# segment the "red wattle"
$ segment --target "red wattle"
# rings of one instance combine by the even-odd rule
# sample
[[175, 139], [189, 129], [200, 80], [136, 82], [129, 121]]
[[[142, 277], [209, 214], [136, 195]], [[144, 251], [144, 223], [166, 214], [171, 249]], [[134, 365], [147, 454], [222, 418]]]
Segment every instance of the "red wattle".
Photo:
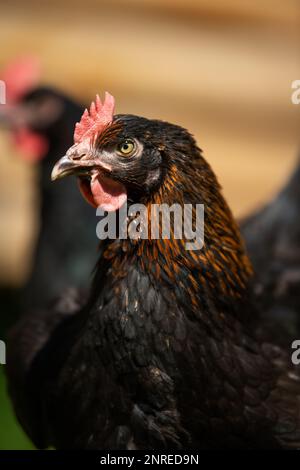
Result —
[[97, 172], [92, 174], [91, 182], [83, 179], [78, 180], [81, 192], [86, 200], [90, 204], [95, 208], [99, 207], [103, 210], [110, 212], [118, 210], [127, 200], [127, 195], [126, 190], [122, 183], [118, 182], [106, 177], [99, 173]]

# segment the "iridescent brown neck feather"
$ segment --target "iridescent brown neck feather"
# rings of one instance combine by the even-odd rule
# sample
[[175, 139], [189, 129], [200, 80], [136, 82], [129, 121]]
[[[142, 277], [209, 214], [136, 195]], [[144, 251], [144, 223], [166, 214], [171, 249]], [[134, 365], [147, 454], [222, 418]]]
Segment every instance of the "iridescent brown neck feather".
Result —
[[113, 275], [117, 279], [126, 276], [126, 263], [137, 263], [142, 271], [146, 272], [163, 286], [165, 283], [184, 293], [196, 309], [202, 300], [201, 295], [209, 296], [213, 302], [217, 299], [225, 303], [233, 303], [246, 297], [248, 286], [252, 273], [252, 268], [246, 253], [239, 229], [227, 204], [221, 193], [221, 188], [212, 170], [202, 156], [199, 150], [195, 149], [194, 158], [184, 164], [171, 163], [162, 184], [147, 202], [149, 215], [151, 208], [151, 204], [166, 204], [171, 205], [175, 203], [184, 204], [204, 204], [205, 216], [205, 240], [204, 247], [200, 250], [194, 251], [185, 249], [186, 239], [173, 239], [174, 231], [171, 223], [171, 239], [151, 239], [151, 230], [148, 226], [150, 239], [130, 240], [117, 240], [108, 245], [103, 257], [109, 259]]

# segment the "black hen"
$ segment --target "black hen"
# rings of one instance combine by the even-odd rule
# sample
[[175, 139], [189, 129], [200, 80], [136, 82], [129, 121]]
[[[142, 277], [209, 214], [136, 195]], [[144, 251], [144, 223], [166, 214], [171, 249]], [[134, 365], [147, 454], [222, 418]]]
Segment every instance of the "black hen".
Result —
[[79, 120], [83, 111], [83, 107], [62, 93], [51, 88], [37, 87], [32, 90], [28, 90], [10, 104], [2, 108], [0, 119], [12, 132], [15, 142], [24, 158], [34, 160], [39, 167], [39, 179], [38, 184], [40, 199], [40, 229], [32, 263], [32, 271], [26, 284], [22, 290], [21, 297], [22, 309], [33, 308], [43, 305], [57, 295], [61, 290], [68, 286], [87, 286], [95, 261], [97, 242], [95, 231], [96, 221], [95, 211], [86, 205], [79, 193], [75, 181], [70, 181], [65, 185], [60, 183], [56, 186], [51, 184], [51, 171], [58, 154], [63, 154], [73, 142], [73, 135], [75, 123]]
[[110, 449], [193, 448], [259, 448], [300, 447], [300, 376], [291, 364], [290, 351], [257, 339], [254, 318], [256, 314], [251, 301], [251, 269], [238, 228], [224, 199], [215, 176], [192, 137], [186, 130], [168, 123], [129, 115], [118, 115], [110, 119], [112, 100], [107, 97], [104, 107], [98, 102], [84, 118], [75, 135], [76, 143], [54, 169], [53, 177], [57, 179], [68, 174], [77, 175], [86, 198], [93, 204], [116, 212], [126, 198], [130, 203], [143, 203], [149, 212], [153, 204], [205, 204], [205, 244], [202, 250], [186, 250], [186, 238], [176, 238], [172, 228], [171, 239], [155, 239], [150, 235], [159, 222], [158, 218], [151, 219], [148, 237], [118, 238], [103, 241], [91, 295], [86, 304], [76, 310], [76, 301], [67, 309], [58, 304], [42, 315], [30, 316], [15, 328], [9, 345], [8, 366], [11, 394], [20, 420], [36, 444], [41, 447], [52, 445], [58, 448]]

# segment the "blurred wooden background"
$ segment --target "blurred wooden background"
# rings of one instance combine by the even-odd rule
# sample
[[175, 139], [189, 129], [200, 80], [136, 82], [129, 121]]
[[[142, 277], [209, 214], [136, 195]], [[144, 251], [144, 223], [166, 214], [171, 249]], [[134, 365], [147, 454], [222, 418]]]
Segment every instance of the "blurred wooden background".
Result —
[[[23, 54], [32, 53], [40, 57], [43, 69], [43, 82], [56, 85], [87, 102], [98, 92], [110, 91], [117, 99], [117, 112], [127, 112], [169, 120], [187, 127], [196, 137], [207, 158], [215, 170], [224, 188], [225, 194], [235, 213], [241, 215], [263, 203], [275, 193], [293, 168], [299, 148], [299, 107], [291, 103], [291, 82], [300, 78], [300, 11], [299, 0], [165, 0], [97, 0], [9, 1], [1, 0], [0, 37], [1, 44], [0, 69], [11, 59]], [[9, 282], [19, 282], [24, 277], [30, 256], [30, 246], [37, 226], [34, 184], [35, 170], [18, 158], [3, 131], [0, 136], [0, 197], [1, 232], [0, 274]]]

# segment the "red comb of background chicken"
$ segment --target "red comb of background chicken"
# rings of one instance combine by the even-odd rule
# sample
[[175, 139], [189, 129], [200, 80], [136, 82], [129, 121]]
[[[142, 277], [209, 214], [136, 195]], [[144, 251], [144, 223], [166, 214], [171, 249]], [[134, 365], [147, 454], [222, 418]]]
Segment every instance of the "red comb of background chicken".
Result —
[[[18, 113], [18, 106], [22, 101], [25, 95], [37, 87], [41, 74], [41, 69], [39, 59], [33, 56], [23, 56], [9, 63], [1, 73], [0, 77], [6, 84], [6, 102], [15, 109], [14, 113]], [[34, 132], [25, 124], [16, 127], [13, 131], [13, 142], [20, 151], [24, 159], [34, 162], [41, 160], [47, 153], [49, 144], [45, 137], [38, 132]]]
[[106, 91], [105, 97], [103, 105], [98, 94], [96, 97], [96, 101], [91, 103], [90, 110], [85, 109], [80, 122], [76, 124], [74, 135], [74, 142], [78, 143], [88, 138], [90, 139], [95, 137], [95, 135], [101, 133], [106, 126], [112, 122], [113, 118], [115, 103], [114, 97], [107, 92]]
[[36, 86], [40, 78], [41, 71], [38, 59], [32, 56], [19, 58], [8, 65], [1, 74], [1, 79], [6, 83], [6, 98], [8, 103], [14, 103], [19, 101], [22, 97]]

